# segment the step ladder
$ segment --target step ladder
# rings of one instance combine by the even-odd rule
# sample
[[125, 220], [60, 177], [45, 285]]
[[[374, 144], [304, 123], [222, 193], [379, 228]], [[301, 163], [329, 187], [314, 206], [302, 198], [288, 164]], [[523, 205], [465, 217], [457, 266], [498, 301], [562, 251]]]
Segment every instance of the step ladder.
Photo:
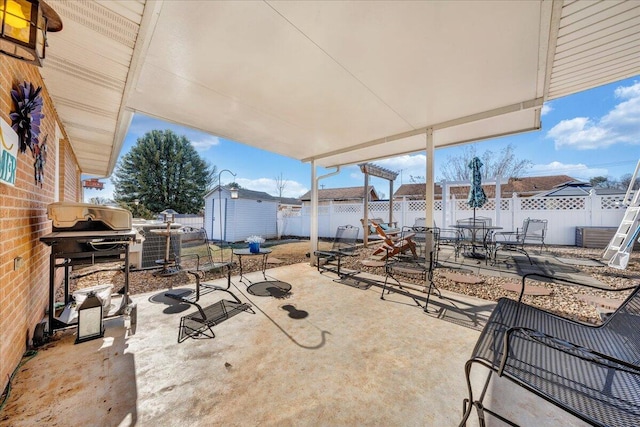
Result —
[[639, 161], [622, 204], [627, 205], [625, 213], [619, 227], [604, 252], [602, 258], [611, 267], [624, 270], [629, 262], [629, 258], [635, 242], [640, 236], [640, 190], [636, 191], [632, 199], [631, 196], [632, 190], [637, 177], [640, 171], [640, 161]]

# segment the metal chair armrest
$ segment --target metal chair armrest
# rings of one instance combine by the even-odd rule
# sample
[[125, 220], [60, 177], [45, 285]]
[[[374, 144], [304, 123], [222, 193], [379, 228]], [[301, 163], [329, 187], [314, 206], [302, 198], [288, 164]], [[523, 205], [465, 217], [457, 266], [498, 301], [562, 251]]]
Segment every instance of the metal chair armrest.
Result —
[[519, 234], [515, 231], [507, 231], [505, 232], [497, 231], [491, 234], [491, 239], [493, 243], [517, 243], [519, 239]]
[[497, 375], [502, 376], [506, 367], [507, 362], [510, 357], [512, 336], [518, 334], [519, 338], [535, 342], [552, 349], [586, 361], [594, 363], [612, 369], [625, 372], [636, 375], [640, 375], [640, 366], [628, 362], [575, 343], [549, 335], [531, 328], [521, 327], [511, 327], [506, 332], [503, 338], [503, 353]]

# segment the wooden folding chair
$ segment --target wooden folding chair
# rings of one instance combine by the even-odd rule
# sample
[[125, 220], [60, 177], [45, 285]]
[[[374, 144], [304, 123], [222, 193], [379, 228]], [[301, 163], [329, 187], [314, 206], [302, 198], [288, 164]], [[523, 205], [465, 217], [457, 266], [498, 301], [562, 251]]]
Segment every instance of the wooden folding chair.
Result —
[[375, 228], [378, 235], [383, 239], [383, 243], [373, 252], [373, 257], [377, 256], [381, 260], [385, 260], [390, 257], [410, 251], [414, 257], [417, 257], [416, 246], [415, 242], [412, 240], [416, 233], [404, 233], [397, 239], [386, 234], [379, 224], [371, 222]]

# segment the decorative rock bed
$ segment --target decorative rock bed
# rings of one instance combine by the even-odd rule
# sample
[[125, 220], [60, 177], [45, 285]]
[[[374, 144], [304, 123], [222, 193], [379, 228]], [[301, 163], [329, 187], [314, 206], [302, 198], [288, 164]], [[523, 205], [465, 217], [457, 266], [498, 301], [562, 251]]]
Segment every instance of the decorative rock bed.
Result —
[[[532, 281], [531, 284], [549, 290], [551, 295], [525, 295], [523, 301], [577, 320], [595, 323], [600, 322], [600, 311], [594, 301], [611, 300], [622, 300], [629, 294], [593, 290], [588, 288], [570, 287]], [[601, 250], [571, 247], [551, 247], [548, 255], [575, 260], [582, 272], [613, 288], [625, 287], [640, 283], [640, 254], [633, 254], [626, 270], [617, 270], [592, 261], [600, 258]], [[489, 276], [468, 276], [481, 283], [472, 284], [459, 282], [451, 279], [451, 275], [460, 273], [444, 268], [436, 268], [433, 281], [440, 289], [494, 301], [501, 297], [516, 298], [513, 291], [505, 289], [504, 285], [517, 282], [517, 278], [505, 278]], [[130, 295], [187, 285], [193, 282], [192, 277], [184, 272], [168, 277], [154, 276], [151, 270], [130, 272]], [[116, 290], [123, 286], [123, 274], [115, 266], [111, 266], [112, 270], [89, 273], [110, 267], [107, 263], [75, 271], [70, 290], [107, 283], [113, 283]], [[343, 268], [359, 270], [378, 275], [385, 276], [384, 267], [377, 264], [371, 266], [363, 265], [362, 261], [367, 259], [374, 249], [359, 249], [356, 256], [343, 258]], [[294, 250], [286, 250], [286, 244], [274, 247], [284, 249], [274, 255], [281, 263], [269, 267], [277, 267], [310, 261], [305, 255], [309, 247], [303, 244]], [[258, 260], [248, 259], [243, 268], [244, 272], [259, 271], [260, 265]], [[207, 280], [223, 277], [217, 273], [209, 273]]]

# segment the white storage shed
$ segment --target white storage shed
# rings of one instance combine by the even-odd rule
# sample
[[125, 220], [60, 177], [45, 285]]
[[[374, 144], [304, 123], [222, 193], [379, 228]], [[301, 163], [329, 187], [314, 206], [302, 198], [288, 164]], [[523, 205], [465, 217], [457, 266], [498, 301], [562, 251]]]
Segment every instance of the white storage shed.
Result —
[[205, 195], [205, 208], [204, 227], [210, 239], [232, 242], [240, 242], [252, 235], [257, 235], [267, 239], [277, 237], [277, 221], [278, 199], [264, 192], [254, 191], [246, 189], [238, 189], [238, 199], [232, 199], [230, 191], [226, 186], [220, 187], [216, 187]]

